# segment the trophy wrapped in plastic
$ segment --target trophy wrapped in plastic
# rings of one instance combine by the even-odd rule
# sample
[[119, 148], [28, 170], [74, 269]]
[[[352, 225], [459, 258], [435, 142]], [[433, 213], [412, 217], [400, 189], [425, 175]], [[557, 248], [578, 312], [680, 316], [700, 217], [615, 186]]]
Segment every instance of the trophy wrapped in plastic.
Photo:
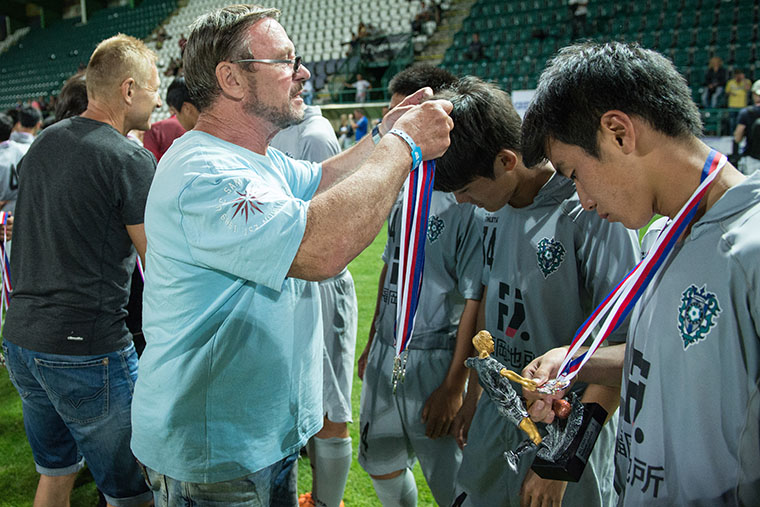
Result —
[[596, 403], [582, 403], [573, 392], [564, 400], [555, 400], [553, 407], [557, 416], [551, 424], [545, 425], [546, 433], [543, 437], [529, 416], [525, 406], [510, 382], [517, 382], [526, 389], [535, 390], [539, 387], [536, 382], [507, 369], [490, 355], [494, 349], [493, 337], [486, 331], [480, 331], [472, 340], [479, 355], [466, 360], [464, 365], [477, 371], [480, 383], [497, 408], [500, 414], [526, 433], [527, 438], [515, 449], [505, 451], [504, 456], [511, 469], [517, 474], [520, 460], [526, 455], [536, 453], [532, 468], [541, 478], [575, 482], [579, 480], [607, 415], [606, 411]]

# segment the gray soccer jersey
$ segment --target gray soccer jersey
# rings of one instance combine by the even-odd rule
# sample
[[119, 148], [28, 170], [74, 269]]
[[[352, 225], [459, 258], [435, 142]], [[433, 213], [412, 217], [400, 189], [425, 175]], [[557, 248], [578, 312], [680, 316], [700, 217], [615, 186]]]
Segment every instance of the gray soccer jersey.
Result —
[[270, 144], [292, 158], [307, 160], [320, 163], [340, 152], [340, 146], [332, 126], [328, 120], [322, 116], [320, 106], [309, 106], [305, 108], [304, 120], [300, 123], [282, 130], [275, 135]]
[[[350, 272], [345, 268], [340, 274], [319, 282], [319, 289], [321, 304], [325, 346], [323, 358], [323, 411], [331, 422], [352, 422], [351, 394], [357, 329], [358, 311], [354, 284]], [[342, 151], [329, 121], [321, 115], [321, 109], [317, 106], [307, 106], [303, 122], [280, 131], [271, 141], [271, 145], [292, 158], [307, 160], [320, 163]]]
[[392, 210], [389, 222], [388, 237], [384, 259], [389, 266], [384, 284], [376, 326], [376, 334], [370, 350], [362, 389], [361, 404], [361, 441], [358, 462], [370, 474], [381, 475], [412, 466], [418, 457], [432, 493], [440, 505], [450, 505], [453, 500], [454, 482], [462, 456], [453, 437], [427, 438], [421, 418], [422, 409], [431, 394], [444, 380], [452, 360], [459, 318], [463, 310], [464, 299], [480, 299], [482, 289], [480, 282], [483, 263], [480, 227], [473, 217], [474, 208], [470, 205], [457, 205], [453, 195], [434, 191], [428, 224], [423, 283], [413, 336], [409, 344], [405, 379], [394, 395], [392, 388], [392, 373], [395, 351], [393, 346], [396, 305], [396, 271], [398, 267], [397, 245], [400, 234], [400, 201]]
[[632, 313], [625, 361], [619, 427], [616, 446], [617, 486], [624, 486], [624, 505], [755, 505], [760, 497], [760, 389], [760, 303], [758, 296], [760, 272], [760, 174], [756, 173], [741, 184], [732, 188], [693, 226], [689, 235], [676, 248], [657, 274]]
[[[484, 283], [487, 287], [485, 306], [486, 329], [493, 335], [495, 348], [492, 356], [508, 368], [518, 372], [533, 359], [550, 349], [570, 343], [576, 330], [595, 307], [633, 267], [639, 258], [639, 247], [636, 235], [619, 224], [611, 224], [603, 220], [594, 212], [585, 212], [580, 205], [572, 181], [555, 174], [542, 188], [531, 205], [518, 209], [507, 206], [494, 213], [484, 213], [484, 246], [485, 252]], [[460, 486], [468, 495], [470, 505], [519, 505], [519, 489], [532, 459], [523, 459], [520, 474], [513, 474], [501, 455], [505, 450], [515, 448], [526, 436], [497, 413], [490, 399], [483, 395], [472, 423], [459, 475]], [[603, 449], [604, 442], [613, 443], [615, 420], [607, 424], [580, 483], [569, 485], [564, 496], [565, 505], [605, 505], [612, 501], [612, 448]], [[626, 331], [620, 331], [609, 339], [623, 342]]]
[[[473, 219], [475, 208], [470, 205], [458, 205], [452, 194], [435, 191], [432, 198], [428, 223], [423, 281], [412, 340], [408, 343], [410, 349], [440, 348], [453, 350], [459, 318], [462, 312], [465, 299], [480, 299], [481, 291], [480, 276], [483, 264], [481, 236]], [[401, 205], [400, 198], [392, 209], [388, 225], [388, 238], [382, 260], [389, 266], [384, 284], [379, 312], [375, 325], [376, 333], [375, 337], [390, 345], [394, 345], [394, 333], [397, 293], [396, 281], [398, 276]]]

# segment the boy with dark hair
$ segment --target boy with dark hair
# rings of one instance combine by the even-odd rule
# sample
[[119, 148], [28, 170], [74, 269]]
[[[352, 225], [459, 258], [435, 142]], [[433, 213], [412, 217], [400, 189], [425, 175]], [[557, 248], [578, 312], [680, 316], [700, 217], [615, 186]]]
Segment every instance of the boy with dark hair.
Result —
[[37, 109], [30, 106], [25, 106], [18, 110], [17, 119], [10, 137], [11, 141], [26, 145], [26, 149], [34, 140], [35, 136], [40, 129], [42, 121], [42, 113]]
[[[461, 459], [461, 452], [448, 431], [462, 402], [467, 374], [463, 363], [472, 350], [471, 344], [481, 291], [482, 244], [479, 226], [473, 217], [474, 208], [458, 206], [451, 195], [434, 191], [431, 201], [426, 240], [424, 274], [413, 335], [405, 355], [406, 373], [404, 383], [399, 383], [395, 392], [392, 386], [398, 269], [401, 234], [401, 199], [394, 205], [388, 223], [388, 239], [383, 256], [384, 264], [379, 280], [377, 304], [368, 342], [359, 360], [358, 373], [363, 380], [360, 416], [361, 440], [358, 461], [371, 476], [377, 496], [385, 506], [414, 506], [417, 501], [417, 489], [411, 469], [417, 458], [433, 495], [438, 505], [451, 505], [454, 499], [454, 483]], [[457, 78], [441, 68], [428, 73], [429, 66], [410, 68], [398, 74], [390, 82], [391, 108], [424, 86], [431, 85], [436, 92]]]
[[179, 76], [172, 82], [167, 90], [166, 101], [171, 113], [174, 115], [185, 130], [190, 130], [194, 127], [198, 117], [199, 112], [190, 95], [183, 76]]
[[12, 118], [8, 115], [4, 113], [0, 113], [0, 142], [8, 140], [10, 136], [13, 127], [13, 123]]
[[[623, 227], [607, 223], [594, 214], [584, 212], [572, 182], [558, 175], [549, 163], [525, 164], [520, 143], [520, 119], [505, 91], [476, 78], [466, 77], [440, 95], [453, 103], [452, 119], [455, 123], [449, 150], [436, 162], [436, 187], [453, 192], [458, 202], [470, 202], [485, 210], [479, 214], [483, 220], [485, 263], [482, 280], [484, 288], [478, 329], [486, 329], [495, 337], [494, 357], [507, 368], [518, 371], [541, 353], [571, 341], [573, 334], [596, 304], [604, 299], [616, 282], [633, 267], [638, 258], [638, 243], [634, 234]], [[615, 497], [612, 487], [612, 452], [615, 422], [605, 424], [579, 483], [569, 483], [541, 479], [529, 469], [532, 459], [522, 459], [518, 474], [511, 471], [503, 457], [504, 451], [516, 448], [526, 435], [500, 415], [489, 396], [480, 396], [482, 390], [473, 373], [457, 428], [467, 440], [457, 481], [458, 505], [488, 506], [529, 505], [565, 505], [614, 505]], [[618, 389], [597, 385], [577, 386], [576, 390], [584, 402], [598, 402], [611, 413], [617, 409]], [[557, 300], [562, 301], [562, 311], [556, 312]], [[622, 331], [612, 340], [623, 341]]]
[[144, 136], [143, 143], [144, 147], [153, 153], [158, 161], [175, 140], [189, 130], [193, 128], [198, 117], [199, 111], [193, 104], [183, 77], [176, 77], [167, 90], [166, 101], [172, 116], [166, 119], [153, 123]]
[[[669, 60], [635, 44], [611, 43], [584, 43], [562, 49], [543, 72], [533, 101], [524, 118], [525, 158], [532, 164], [548, 158], [561, 173], [573, 179], [585, 208], [634, 229], [646, 225], [655, 213], [674, 218], [689, 205], [696, 206], [694, 217], [676, 221], [685, 228], [669, 257], [664, 257], [632, 312], [626, 346], [605, 350], [618, 353], [614, 368], [607, 354], [594, 354], [580, 374], [613, 384], [622, 381], [620, 418], [616, 449], [616, 483], [623, 505], [735, 505], [756, 503], [760, 489], [760, 402], [760, 343], [758, 295], [760, 240], [760, 174], [746, 178], [700, 140], [700, 118], [686, 83]], [[553, 351], [531, 364], [525, 373], [540, 380], [555, 376], [561, 355]], [[536, 420], [551, 415], [545, 403], [536, 401], [531, 411]], [[704, 194], [700, 201], [695, 190], [702, 185]]]

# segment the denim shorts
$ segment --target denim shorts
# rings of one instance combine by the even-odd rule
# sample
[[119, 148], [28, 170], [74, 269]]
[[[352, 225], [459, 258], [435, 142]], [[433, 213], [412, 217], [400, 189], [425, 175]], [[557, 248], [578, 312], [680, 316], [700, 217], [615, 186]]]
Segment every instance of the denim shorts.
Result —
[[34, 352], [5, 341], [3, 347], [11, 381], [21, 396], [25, 429], [39, 474], [50, 476], [61, 476], [77, 472], [86, 461], [98, 487], [112, 506], [127, 507], [144, 503], [152, 498], [138, 465], [130, 450], [131, 426], [130, 414], [132, 395], [137, 375], [137, 356], [133, 345], [109, 354], [90, 356], [72, 356]]
[[144, 469], [148, 483], [154, 494], [155, 507], [195, 506], [200, 507], [224, 506], [229, 507], [257, 507], [261, 506], [282, 507], [298, 507], [297, 482], [297, 454], [293, 454], [255, 473], [233, 480], [214, 483], [196, 483], [179, 481], [146, 467]]

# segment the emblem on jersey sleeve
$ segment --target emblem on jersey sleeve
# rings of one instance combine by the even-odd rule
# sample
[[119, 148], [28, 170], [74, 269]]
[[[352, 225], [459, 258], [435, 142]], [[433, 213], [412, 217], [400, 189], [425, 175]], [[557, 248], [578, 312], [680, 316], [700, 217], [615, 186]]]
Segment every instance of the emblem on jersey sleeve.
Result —
[[433, 243], [439, 238], [445, 227], [444, 221], [435, 215], [431, 215], [428, 221], [427, 235], [430, 242]]
[[563, 261], [566, 253], [564, 246], [553, 238], [542, 238], [537, 245], [537, 259], [538, 265], [545, 278], [546, 278], [557, 270]]
[[684, 350], [693, 344], [706, 338], [715, 324], [721, 310], [716, 295], [707, 291], [705, 286], [699, 288], [692, 284], [682, 294], [678, 315], [678, 328], [684, 343]]
[[257, 200], [256, 196], [248, 192], [242, 193], [238, 191], [235, 193], [239, 196], [232, 200], [231, 204], [234, 211], [232, 218], [234, 218], [238, 215], [245, 218], [245, 222], [248, 223], [249, 214], [253, 216], [256, 212], [263, 213], [263, 212], [259, 206], [263, 204]]

